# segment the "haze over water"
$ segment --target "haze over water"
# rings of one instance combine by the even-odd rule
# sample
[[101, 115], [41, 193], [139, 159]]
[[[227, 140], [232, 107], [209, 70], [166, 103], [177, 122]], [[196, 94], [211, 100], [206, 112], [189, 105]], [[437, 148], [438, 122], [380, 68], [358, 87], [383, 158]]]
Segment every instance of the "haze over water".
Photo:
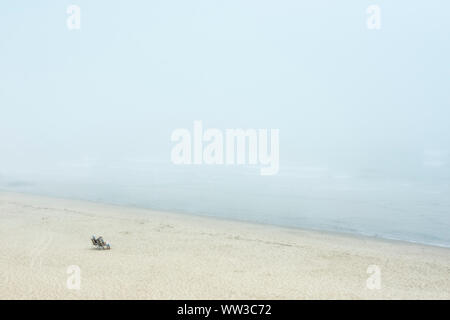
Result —
[[[11, 2], [0, 3], [0, 189], [51, 195], [199, 214], [296, 227], [347, 232], [450, 246], [450, 80], [449, 2], [441, 0], [380, 2], [382, 21], [381, 30], [368, 30], [366, 25], [368, 1], [302, 1], [135, 1], [132, 6], [124, 1], [81, 1], [81, 30], [68, 30], [66, 24], [68, 2], [43, 1], [21, 5]], [[170, 162], [171, 134], [177, 127], [192, 130], [193, 120], [201, 120], [206, 128], [280, 129], [280, 170], [276, 176], [259, 176], [259, 167], [211, 166], [175, 166]]]
[[43, 172], [33, 180], [28, 180], [30, 173], [18, 179], [0, 179], [0, 189], [5, 190], [24, 192], [164, 210], [294, 227], [352, 233], [445, 246], [450, 246], [450, 196], [450, 187], [447, 170], [447, 178], [437, 179], [428, 177], [440, 169], [432, 167], [423, 169], [423, 176], [409, 177], [398, 175], [394, 177], [377, 173], [375, 168], [353, 172], [322, 167], [295, 165], [284, 165], [277, 176], [260, 176], [257, 167], [176, 166], [135, 160], [128, 162], [128, 166], [82, 163], [63, 166], [57, 170]]

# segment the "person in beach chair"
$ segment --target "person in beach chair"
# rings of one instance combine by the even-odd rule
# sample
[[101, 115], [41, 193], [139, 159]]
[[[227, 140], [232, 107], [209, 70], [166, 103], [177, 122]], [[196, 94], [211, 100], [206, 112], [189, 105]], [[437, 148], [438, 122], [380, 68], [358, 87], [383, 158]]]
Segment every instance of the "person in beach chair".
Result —
[[94, 234], [91, 238], [92, 243], [94, 246], [98, 246], [97, 240]]
[[94, 234], [91, 238], [91, 240], [94, 246], [99, 249], [101, 248], [102, 249], [110, 250], [111, 248], [109, 242], [105, 242], [102, 236], [96, 238]]

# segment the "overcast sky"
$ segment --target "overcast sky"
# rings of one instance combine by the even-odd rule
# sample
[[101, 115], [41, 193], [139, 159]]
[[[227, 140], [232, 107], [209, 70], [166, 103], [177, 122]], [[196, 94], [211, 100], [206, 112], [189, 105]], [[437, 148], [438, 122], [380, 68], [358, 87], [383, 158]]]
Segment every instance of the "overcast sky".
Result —
[[[368, 30], [366, 9], [373, 1], [226, 0], [132, 1], [46, 1], [16, 1], [0, 2], [0, 174], [27, 169], [90, 158], [106, 161], [126, 158], [159, 159], [170, 164], [171, 132], [177, 128], [192, 128], [193, 120], [202, 120], [205, 127], [230, 128], [280, 128], [280, 162], [331, 164], [359, 160], [347, 156], [351, 152], [373, 158], [374, 165], [397, 164], [410, 156], [448, 159], [450, 140], [450, 40], [449, 1], [376, 1], [381, 9], [381, 30]], [[67, 7], [70, 3], [81, 7], [81, 30], [69, 30], [66, 25]]]

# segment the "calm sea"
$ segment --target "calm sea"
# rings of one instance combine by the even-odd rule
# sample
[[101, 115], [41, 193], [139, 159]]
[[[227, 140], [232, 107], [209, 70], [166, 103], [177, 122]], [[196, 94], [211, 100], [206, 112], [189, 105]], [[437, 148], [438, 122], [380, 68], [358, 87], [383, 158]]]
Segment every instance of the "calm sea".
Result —
[[373, 170], [346, 172], [333, 170], [329, 168], [297, 165], [282, 165], [278, 176], [259, 176], [259, 169], [250, 167], [181, 166], [135, 161], [127, 164], [105, 166], [86, 163], [65, 164], [57, 168], [31, 175], [25, 172], [0, 176], [0, 188], [4, 190], [39, 194], [164, 210], [292, 227], [342, 232], [450, 247], [450, 179], [428, 173], [411, 176], [387, 176]]

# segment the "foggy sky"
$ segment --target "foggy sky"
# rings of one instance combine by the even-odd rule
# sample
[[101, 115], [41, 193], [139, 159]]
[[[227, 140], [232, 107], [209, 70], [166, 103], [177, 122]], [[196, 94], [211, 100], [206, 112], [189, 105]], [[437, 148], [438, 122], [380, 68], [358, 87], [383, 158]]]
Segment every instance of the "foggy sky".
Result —
[[[71, 163], [91, 163], [108, 164], [125, 161], [156, 160], [170, 165], [171, 133], [178, 128], [192, 129], [193, 120], [201, 120], [206, 128], [274, 128], [280, 130], [280, 174], [284, 166], [309, 165], [352, 168], [381, 168], [391, 174], [408, 166], [412, 172], [431, 166], [438, 170], [437, 176], [448, 174], [450, 137], [449, 42], [450, 22], [448, 1], [379, 1], [382, 17], [381, 31], [368, 30], [366, 25], [368, 1], [205, 1], [5, 1], [0, 4], [0, 175], [24, 172], [31, 173]], [[81, 29], [69, 31], [66, 26], [66, 8], [70, 3], [81, 7]]]

